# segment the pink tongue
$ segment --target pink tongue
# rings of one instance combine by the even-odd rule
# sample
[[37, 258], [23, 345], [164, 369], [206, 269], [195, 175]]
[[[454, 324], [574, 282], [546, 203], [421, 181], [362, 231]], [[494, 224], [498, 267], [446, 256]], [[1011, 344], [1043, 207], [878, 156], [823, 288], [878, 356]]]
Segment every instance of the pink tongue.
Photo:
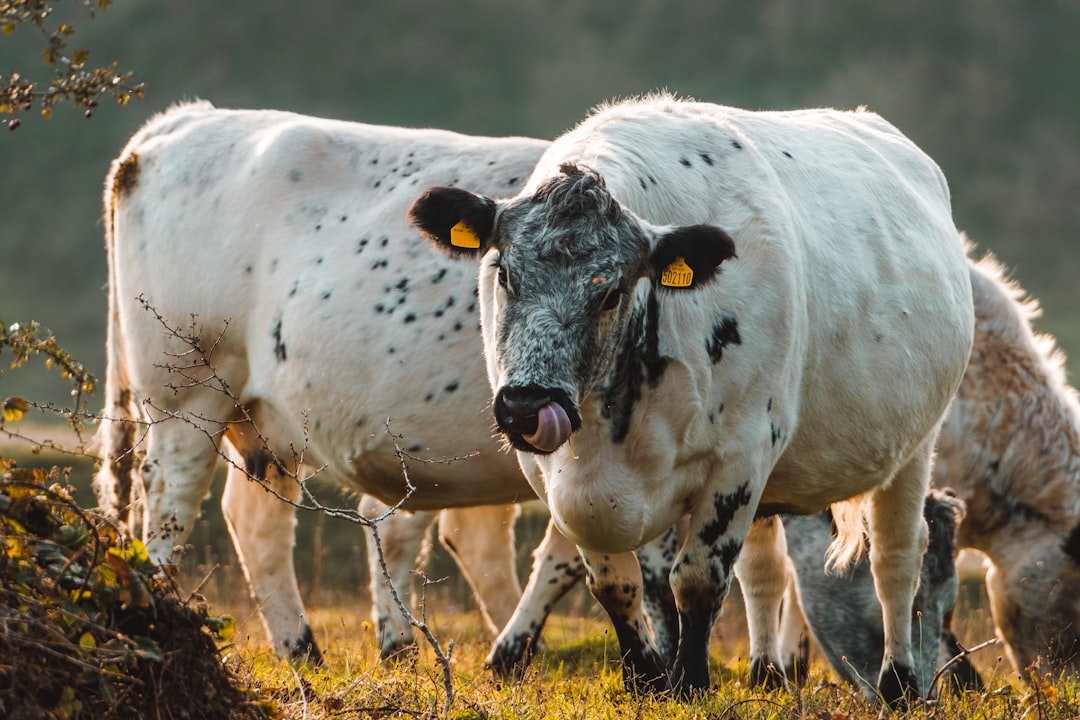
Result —
[[536, 432], [530, 435], [524, 435], [523, 439], [528, 443], [539, 450], [548, 452], [556, 450], [568, 439], [571, 432], [571, 423], [564, 409], [557, 402], [550, 402], [538, 410], [538, 426]]

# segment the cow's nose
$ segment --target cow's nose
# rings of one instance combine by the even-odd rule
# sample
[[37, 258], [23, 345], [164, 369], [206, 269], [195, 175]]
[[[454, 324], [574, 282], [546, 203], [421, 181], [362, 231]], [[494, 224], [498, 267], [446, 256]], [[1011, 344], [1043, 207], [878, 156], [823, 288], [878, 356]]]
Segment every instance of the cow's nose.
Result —
[[520, 435], [532, 434], [537, 430], [539, 409], [551, 402], [550, 396], [533, 388], [503, 387], [497, 394], [494, 405], [495, 416], [499, 426], [504, 432], [511, 432]]

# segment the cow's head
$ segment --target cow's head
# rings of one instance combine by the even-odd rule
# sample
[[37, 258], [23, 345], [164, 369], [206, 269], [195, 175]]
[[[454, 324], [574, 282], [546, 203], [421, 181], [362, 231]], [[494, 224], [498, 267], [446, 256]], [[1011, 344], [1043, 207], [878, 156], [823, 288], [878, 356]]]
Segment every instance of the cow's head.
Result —
[[498, 427], [516, 449], [547, 454], [559, 448], [581, 424], [580, 403], [590, 392], [608, 385], [615, 361], [625, 346], [636, 299], [647, 297], [648, 292], [690, 292], [712, 280], [721, 262], [735, 255], [730, 236], [714, 226], [656, 227], [635, 216], [613, 199], [598, 172], [564, 163], [559, 175], [544, 182], [534, 193], [499, 202], [455, 188], [430, 188], [411, 207], [409, 219], [434, 245], [456, 257], [485, 257], [479, 277], [485, 344]]

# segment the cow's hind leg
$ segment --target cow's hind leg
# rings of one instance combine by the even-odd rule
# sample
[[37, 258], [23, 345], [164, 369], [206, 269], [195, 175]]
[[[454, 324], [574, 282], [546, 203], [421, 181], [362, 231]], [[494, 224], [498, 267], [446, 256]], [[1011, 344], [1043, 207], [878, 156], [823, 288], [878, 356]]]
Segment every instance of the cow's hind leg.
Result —
[[734, 570], [740, 582], [746, 607], [750, 644], [751, 670], [751, 684], [755, 686], [764, 685], [770, 688], [781, 687], [785, 681], [779, 644], [780, 609], [788, 582], [786, 561], [787, 551], [783, 525], [777, 516], [756, 520], [752, 525]]
[[870, 561], [877, 595], [883, 610], [884, 644], [884, 658], [878, 681], [878, 691], [883, 701], [893, 708], [905, 707], [908, 701], [920, 695], [911, 639], [912, 607], [928, 536], [923, 510], [924, 500], [928, 487], [934, 437], [923, 442], [912, 458], [887, 485], [875, 491], [870, 500]]
[[799, 602], [796, 587], [795, 570], [788, 564], [788, 581], [782, 607], [780, 631], [780, 656], [784, 663], [784, 675], [799, 688], [804, 685], [808, 676], [810, 649], [810, 632], [803, 612]]
[[533, 553], [533, 564], [527, 585], [515, 612], [496, 640], [484, 664], [499, 678], [512, 678], [528, 665], [540, 642], [540, 634], [553, 605], [567, 593], [585, 574], [584, 566], [576, 546], [564, 537], [549, 519], [546, 535]]
[[613, 624], [620, 647], [623, 664], [624, 687], [650, 691], [664, 691], [670, 688], [667, 671], [663, 660], [653, 641], [646, 617], [642, 611], [642, 576], [639, 564], [633, 553], [606, 554], [582, 552], [587, 571], [587, 583], [592, 594], [607, 612]]
[[320, 663], [322, 658], [305, 615], [296, 578], [293, 555], [296, 522], [295, 509], [289, 502], [299, 500], [300, 487], [267, 452], [259, 448], [244, 452], [229, 451], [231, 461], [222, 502], [222, 510], [248, 584], [275, 652], [291, 659]]
[[464, 508], [454, 508], [443, 510], [439, 517], [438, 532], [440, 542], [453, 557], [472, 589], [485, 623], [492, 637], [497, 635], [513, 615], [522, 593], [517, 573], [514, 528], [519, 511], [518, 505], [501, 505]]
[[[360, 514], [369, 520], [378, 520], [375, 531], [369, 527], [364, 529], [369, 570], [373, 620], [377, 630], [380, 654], [384, 660], [412, 654], [416, 646], [412, 627], [395, 600], [394, 592], [405, 607], [412, 611], [411, 594], [415, 570], [424, 564], [430, 548], [429, 531], [437, 516], [431, 512], [409, 512], [399, 509], [387, 515], [389, 507], [371, 496], [363, 496], [359, 506]], [[388, 575], [393, 590], [387, 582]], [[379, 541], [376, 545], [375, 532]]]
[[188, 537], [201, 509], [201, 503], [209, 495], [215, 467], [220, 458], [219, 449], [223, 425], [205, 419], [198, 428], [178, 417], [162, 416], [155, 411], [147, 436], [147, 453], [141, 469], [144, 491], [145, 509], [133, 508], [133, 514], [142, 514], [144, 539], [150, 558], [159, 563], [170, 561], [174, 548], [182, 544]]

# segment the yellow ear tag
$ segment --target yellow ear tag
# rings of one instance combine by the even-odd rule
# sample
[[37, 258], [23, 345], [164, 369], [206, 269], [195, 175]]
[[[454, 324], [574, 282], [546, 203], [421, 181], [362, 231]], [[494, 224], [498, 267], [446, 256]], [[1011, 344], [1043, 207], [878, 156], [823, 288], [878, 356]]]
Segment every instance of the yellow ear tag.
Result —
[[688, 287], [692, 284], [693, 276], [693, 271], [686, 263], [683, 257], [679, 256], [663, 271], [661, 278], [661, 284], [668, 287]]
[[450, 241], [453, 246], [470, 249], [478, 249], [480, 246], [480, 239], [472, 229], [463, 221], [459, 221], [450, 230]]

